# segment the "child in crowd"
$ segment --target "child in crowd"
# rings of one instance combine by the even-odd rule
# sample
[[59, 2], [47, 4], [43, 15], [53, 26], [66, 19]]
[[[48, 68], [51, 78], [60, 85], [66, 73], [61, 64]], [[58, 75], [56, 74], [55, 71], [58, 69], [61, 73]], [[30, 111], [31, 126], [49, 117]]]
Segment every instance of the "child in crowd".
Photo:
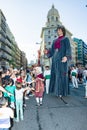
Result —
[[14, 105], [15, 101], [15, 94], [14, 96], [15, 92], [16, 86], [13, 85], [13, 80], [12, 79], [8, 79], [8, 81], [6, 81], [6, 83], [5, 90], [12, 94], [10, 97], [7, 93], [4, 93], [4, 97], [7, 97], [10, 104], [9, 104], [11, 108], [15, 109], [15, 103]]
[[41, 69], [41, 67], [35, 67], [35, 73], [36, 77], [35, 82], [36, 82], [35, 89], [35, 94], [37, 105], [38, 106], [42, 105], [43, 96], [44, 90], [44, 79]]
[[47, 95], [49, 92], [49, 87], [50, 79], [51, 73], [50, 75], [51, 72], [49, 66], [46, 66], [45, 69], [44, 73], [45, 81], [46, 93]]
[[16, 116], [17, 116], [15, 121], [18, 122], [19, 122], [19, 110], [20, 112], [20, 117], [22, 121], [23, 119], [23, 94], [26, 90], [30, 90], [31, 92], [32, 89], [30, 87], [22, 88], [22, 83], [20, 82], [16, 82], [15, 96], [16, 102]]
[[16, 81], [22, 83], [23, 81], [22, 76], [20, 74], [16, 74], [18, 75], [16, 76], [16, 78], [17, 76]]
[[11, 128], [10, 118], [14, 118], [14, 113], [12, 109], [8, 107], [7, 108], [8, 104], [7, 98], [6, 100], [3, 96], [1, 99], [0, 97], [0, 130], [9, 130], [10, 126]]

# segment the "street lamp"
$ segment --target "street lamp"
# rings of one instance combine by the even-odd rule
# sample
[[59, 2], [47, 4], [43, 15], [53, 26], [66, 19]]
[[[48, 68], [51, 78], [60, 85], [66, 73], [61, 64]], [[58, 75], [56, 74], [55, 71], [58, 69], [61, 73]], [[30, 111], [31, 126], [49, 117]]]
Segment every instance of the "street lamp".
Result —
[[36, 44], [41, 44], [37, 42], [36, 42]]

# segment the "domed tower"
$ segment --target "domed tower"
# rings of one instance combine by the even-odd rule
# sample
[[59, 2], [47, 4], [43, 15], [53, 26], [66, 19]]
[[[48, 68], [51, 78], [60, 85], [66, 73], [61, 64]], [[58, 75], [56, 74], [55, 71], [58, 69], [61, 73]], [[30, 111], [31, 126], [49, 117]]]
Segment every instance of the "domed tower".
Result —
[[47, 27], [56, 26], [59, 24], [61, 24], [60, 19], [60, 18], [57, 8], [56, 10], [53, 4], [52, 7], [48, 12], [47, 17], [47, 21], [46, 25]]

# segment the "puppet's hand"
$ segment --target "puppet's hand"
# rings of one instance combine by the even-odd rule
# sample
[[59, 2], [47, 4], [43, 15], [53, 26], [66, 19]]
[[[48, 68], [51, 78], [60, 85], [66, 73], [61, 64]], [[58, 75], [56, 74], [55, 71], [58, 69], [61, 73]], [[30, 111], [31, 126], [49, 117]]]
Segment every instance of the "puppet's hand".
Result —
[[45, 48], [44, 53], [44, 54], [48, 54], [48, 49]]
[[67, 61], [67, 57], [65, 55], [62, 59], [62, 62], [66, 63], [65, 62]]

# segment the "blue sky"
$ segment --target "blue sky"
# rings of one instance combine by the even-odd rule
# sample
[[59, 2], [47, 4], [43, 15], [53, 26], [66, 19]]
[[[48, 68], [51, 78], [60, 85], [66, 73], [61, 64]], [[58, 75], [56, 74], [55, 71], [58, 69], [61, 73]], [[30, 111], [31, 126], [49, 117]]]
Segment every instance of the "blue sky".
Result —
[[53, 4], [58, 11], [60, 16], [60, 20], [65, 27], [73, 34], [73, 37], [76, 37], [81, 39], [85, 42], [87, 43], [87, 9], [86, 4], [87, 6], [87, 0], [0, 0], [0, 8], [3, 12], [6, 18], [8, 24], [13, 34], [18, 45], [21, 50], [25, 51], [28, 61], [29, 61], [36, 58], [36, 54], [37, 50], [39, 47], [36, 43], [41, 41], [40, 34], [41, 36], [41, 31], [42, 27], [44, 27], [47, 20], [47, 14], [49, 10], [50, 8], [51, 10], [52, 4]]

